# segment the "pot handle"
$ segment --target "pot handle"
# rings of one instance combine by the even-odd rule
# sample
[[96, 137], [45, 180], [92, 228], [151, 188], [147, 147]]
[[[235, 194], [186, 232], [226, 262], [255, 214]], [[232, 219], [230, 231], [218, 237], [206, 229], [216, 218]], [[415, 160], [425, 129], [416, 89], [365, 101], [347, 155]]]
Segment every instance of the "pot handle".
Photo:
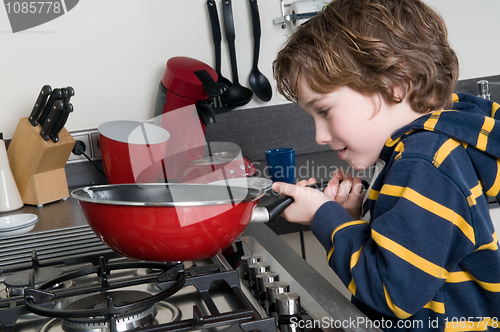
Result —
[[[268, 212], [269, 218], [269, 222], [273, 222], [277, 220], [277, 219], [283, 212], [294, 200], [291, 196], [284, 196], [271, 203], [264, 207]], [[308, 186], [309, 188], [313, 188], [322, 191], [327, 187], [327, 183], [316, 183]]]
[[[275, 201], [263, 207], [257, 207], [254, 211], [251, 222], [274, 222], [283, 212], [294, 200], [291, 196], [284, 196], [279, 198]], [[308, 187], [317, 189], [323, 192], [325, 189], [328, 183], [321, 182], [314, 184], [308, 186]], [[368, 181], [362, 180], [363, 189], [367, 190], [369, 187]]]

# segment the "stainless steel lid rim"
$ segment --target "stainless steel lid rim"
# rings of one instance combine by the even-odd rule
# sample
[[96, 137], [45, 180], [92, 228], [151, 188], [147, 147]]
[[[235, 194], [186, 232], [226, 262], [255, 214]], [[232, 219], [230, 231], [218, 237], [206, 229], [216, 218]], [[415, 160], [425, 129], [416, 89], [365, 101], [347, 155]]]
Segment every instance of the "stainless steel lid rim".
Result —
[[[205, 184], [183, 183], [182, 184], [172, 183], [165, 184], [159, 183], [146, 183], [144, 184], [130, 184], [108, 185], [90, 186], [73, 190], [70, 195], [77, 200], [91, 203], [127, 206], [157, 206], [190, 207], [231, 204], [258, 200], [265, 195], [265, 191], [254, 188], [247, 188], [235, 186], [225, 186]], [[131, 199], [130, 192], [135, 191], [134, 196], [138, 193], [144, 194], [149, 190], [148, 196], [134, 197]], [[113, 195], [120, 195], [126, 199], [118, 199], [105, 195], [110, 193]], [[138, 198], [144, 198], [140, 201]], [[156, 195], [152, 194], [156, 191]]]

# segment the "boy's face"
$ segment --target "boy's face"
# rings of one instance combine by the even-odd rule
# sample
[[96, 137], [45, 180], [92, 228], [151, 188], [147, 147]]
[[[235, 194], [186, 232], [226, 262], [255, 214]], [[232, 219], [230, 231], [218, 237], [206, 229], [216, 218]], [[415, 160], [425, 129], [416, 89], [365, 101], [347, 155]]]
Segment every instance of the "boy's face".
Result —
[[316, 142], [321, 145], [329, 145], [333, 150], [337, 150], [339, 159], [346, 161], [355, 170], [364, 170], [375, 164], [386, 141], [394, 131], [402, 125], [395, 117], [394, 106], [386, 103], [383, 98], [378, 96], [368, 97], [348, 87], [341, 87], [328, 94], [321, 94], [314, 91], [302, 80], [300, 97], [298, 104], [313, 117], [316, 129]]

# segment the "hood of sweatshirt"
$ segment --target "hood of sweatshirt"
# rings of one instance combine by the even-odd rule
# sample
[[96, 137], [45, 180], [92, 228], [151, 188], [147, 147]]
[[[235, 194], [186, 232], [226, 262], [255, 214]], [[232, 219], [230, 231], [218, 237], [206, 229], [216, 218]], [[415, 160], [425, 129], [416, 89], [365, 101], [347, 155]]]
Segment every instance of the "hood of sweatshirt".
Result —
[[443, 134], [460, 142], [465, 146], [487, 196], [494, 196], [500, 203], [500, 110], [500, 105], [495, 102], [464, 93], [453, 94], [453, 107], [449, 110], [437, 111], [421, 117], [396, 131], [386, 143], [380, 156], [384, 161], [389, 159], [398, 143], [404, 136], [420, 130], [432, 131]]

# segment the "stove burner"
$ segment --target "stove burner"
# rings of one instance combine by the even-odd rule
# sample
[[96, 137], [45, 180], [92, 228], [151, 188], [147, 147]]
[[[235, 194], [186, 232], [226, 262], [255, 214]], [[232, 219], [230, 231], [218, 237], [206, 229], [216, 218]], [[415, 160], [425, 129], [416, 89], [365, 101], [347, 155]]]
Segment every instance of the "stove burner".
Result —
[[20, 295], [24, 295], [24, 289], [26, 288], [35, 286], [45, 282], [56, 278], [63, 274], [63, 270], [59, 268], [49, 267], [37, 267], [37, 268], [21, 271], [13, 274], [6, 277], [4, 283], [6, 286], [7, 297]]
[[[150, 307], [156, 303], [165, 299], [179, 290], [185, 285], [186, 277], [182, 263], [171, 264], [165, 263], [141, 262], [131, 262], [108, 264], [105, 259], [101, 257], [99, 265], [88, 269], [74, 271], [51, 280], [34, 288], [29, 287], [25, 291], [25, 305], [29, 311], [40, 315], [69, 319], [92, 317], [103, 317], [110, 321], [110, 331], [116, 332], [116, 319], [132, 313], [133, 314]], [[52, 307], [52, 303], [58, 304], [62, 300], [83, 294], [78, 287], [69, 290], [47, 291], [57, 283], [96, 273], [101, 282], [85, 288], [84, 293], [89, 295], [80, 298], [64, 308]], [[136, 279], [138, 280], [109, 279], [107, 275], [113, 271], [132, 269], [130, 268], [147, 268], [160, 269], [161, 273], [153, 274]], [[109, 292], [113, 289], [124, 288], [147, 283], [155, 283], [161, 292], [155, 294], [134, 291], [120, 292]]]
[[[147, 292], [132, 290], [123, 290], [121, 291], [112, 291], [114, 292], [107, 291], [94, 294], [86, 296], [67, 305], [65, 309], [72, 310], [79, 310], [102, 309], [107, 307], [108, 303], [108, 298], [112, 298], [114, 305], [121, 307], [125, 306], [131, 303], [146, 299], [152, 295]], [[119, 315], [122, 316], [126, 314], [131, 314], [128, 312], [123, 312]], [[143, 310], [143, 308], [141, 308], [137, 310], [136, 309], [135, 313], [139, 312]]]
[[[116, 322], [118, 331], [125, 331], [141, 327], [151, 326], [178, 321], [181, 316], [179, 309], [175, 306], [166, 302], [159, 302], [152, 307], [136, 315], [131, 315], [117, 319]], [[109, 332], [108, 322], [98, 322], [94, 319], [88, 318], [86, 323], [81, 319], [76, 322], [69, 320], [64, 320], [60, 318], [56, 318], [51, 320], [43, 326], [40, 332]]]
[[[161, 269], [157, 268], [139, 268], [135, 271], [134, 275], [137, 276], [144, 276], [161, 271]], [[184, 267], [184, 269], [188, 269], [193, 267], [196, 266], [193, 261], [183, 261], [182, 263]]]

